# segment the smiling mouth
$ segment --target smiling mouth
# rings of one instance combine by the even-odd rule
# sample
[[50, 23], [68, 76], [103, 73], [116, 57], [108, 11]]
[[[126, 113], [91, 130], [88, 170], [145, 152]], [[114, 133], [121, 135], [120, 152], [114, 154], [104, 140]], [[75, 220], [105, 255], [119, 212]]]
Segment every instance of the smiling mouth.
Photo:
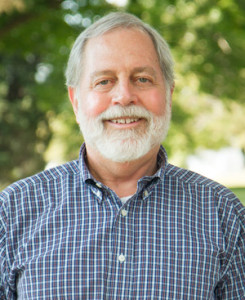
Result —
[[119, 118], [118, 119], [114, 119], [108, 120], [112, 123], [117, 124], [128, 124], [137, 122], [141, 119], [139, 118]]

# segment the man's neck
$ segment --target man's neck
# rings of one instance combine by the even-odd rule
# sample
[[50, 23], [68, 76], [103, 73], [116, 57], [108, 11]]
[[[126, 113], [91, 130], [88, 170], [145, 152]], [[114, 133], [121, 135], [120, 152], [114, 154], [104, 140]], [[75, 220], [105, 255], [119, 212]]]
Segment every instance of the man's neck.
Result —
[[87, 155], [87, 164], [90, 171], [94, 178], [110, 188], [120, 197], [124, 197], [135, 193], [137, 189], [137, 183], [139, 179], [145, 176], [151, 176], [156, 172], [157, 168], [157, 155], [159, 150], [159, 146], [157, 146], [152, 149], [144, 156], [136, 160], [129, 162], [120, 163], [109, 160], [104, 157], [96, 150], [90, 146], [86, 145]]

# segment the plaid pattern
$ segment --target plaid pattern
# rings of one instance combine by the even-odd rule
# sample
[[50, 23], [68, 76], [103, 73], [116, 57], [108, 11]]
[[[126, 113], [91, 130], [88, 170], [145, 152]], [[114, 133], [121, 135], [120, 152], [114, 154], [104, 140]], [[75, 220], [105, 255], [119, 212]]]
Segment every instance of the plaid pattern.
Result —
[[159, 170], [154, 176], [141, 178], [138, 183], [137, 193], [123, 205], [115, 193], [92, 178], [84, 162], [85, 148], [83, 144], [80, 159], [17, 182], [3, 191], [0, 196], [0, 299], [108, 299], [168, 299], [198, 299], [245, 299], [245, 209], [232, 192], [220, 185], [195, 173], [179, 168], [167, 163], [165, 151], [161, 148], [158, 156]]

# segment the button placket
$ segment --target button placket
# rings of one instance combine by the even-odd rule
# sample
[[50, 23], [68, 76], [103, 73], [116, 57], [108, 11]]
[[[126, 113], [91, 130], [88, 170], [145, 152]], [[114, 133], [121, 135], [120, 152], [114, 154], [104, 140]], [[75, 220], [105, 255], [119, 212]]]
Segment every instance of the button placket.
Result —
[[[131, 218], [128, 218], [129, 213], [131, 217], [132, 210], [131, 212], [129, 205], [120, 205], [117, 214], [114, 220], [113, 232], [113, 238], [111, 244], [111, 259], [108, 271], [108, 284], [107, 290], [113, 290], [112, 282], [116, 281], [120, 281], [123, 277], [125, 281], [123, 285], [126, 291], [130, 291], [131, 282], [127, 279], [132, 277], [133, 271], [133, 261], [134, 241], [133, 243], [134, 235], [133, 230], [131, 222]], [[130, 297], [125, 297], [128, 299]]]
[[[118, 260], [120, 263], [124, 263], [126, 261], [126, 257], [124, 253], [120, 253], [122, 254], [118, 255]], [[128, 210], [124, 208], [122, 208], [120, 212], [120, 213], [123, 218], [124, 219], [128, 214]]]

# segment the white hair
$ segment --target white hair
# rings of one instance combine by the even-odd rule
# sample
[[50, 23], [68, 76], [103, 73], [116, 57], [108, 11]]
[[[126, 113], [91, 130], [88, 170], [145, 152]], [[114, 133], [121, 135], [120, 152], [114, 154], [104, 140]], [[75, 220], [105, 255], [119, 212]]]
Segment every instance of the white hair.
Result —
[[144, 32], [149, 35], [153, 43], [159, 59], [159, 63], [167, 86], [167, 89], [171, 89], [174, 83], [173, 59], [168, 45], [159, 33], [149, 25], [145, 23], [135, 16], [131, 14], [122, 12], [113, 12], [100, 19], [93, 24], [81, 33], [77, 38], [74, 44], [70, 54], [67, 66], [66, 73], [66, 85], [72, 87], [76, 89], [80, 82], [83, 70], [83, 60], [85, 47], [88, 40], [95, 37], [101, 36], [106, 33], [115, 29], [122, 28], [137, 29]]

